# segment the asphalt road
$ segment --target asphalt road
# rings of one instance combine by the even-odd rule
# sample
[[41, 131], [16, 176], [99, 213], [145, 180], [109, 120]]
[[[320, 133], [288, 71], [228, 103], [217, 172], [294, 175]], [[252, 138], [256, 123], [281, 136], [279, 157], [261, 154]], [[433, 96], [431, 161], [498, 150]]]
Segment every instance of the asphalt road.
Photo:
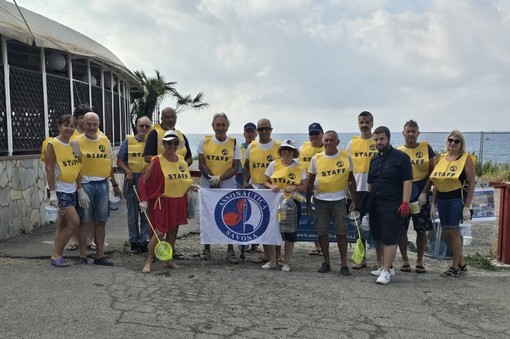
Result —
[[[250, 261], [258, 254], [248, 253], [245, 260], [237, 264], [226, 263], [224, 246], [213, 246], [213, 259], [205, 262], [198, 257], [200, 250], [197, 222], [182, 227], [176, 248], [185, 258], [177, 261], [181, 268], [172, 270], [166, 268], [159, 262], [155, 263], [153, 273], [141, 274], [144, 258], [140, 255], [130, 255], [124, 252], [124, 243], [127, 239], [126, 212], [122, 201], [120, 211], [113, 212], [107, 227], [107, 249], [115, 267], [103, 267], [88, 265], [59, 268], [51, 267], [47, 259], [51, 253], [54, 226], [50, 225], [27, 235], [0, 241], [0, 338], [121, 338], [130, 337], [207, 338], [394, 338], [402, 337], [429, 338], [510, 338], [510, 304], [509, 271], [490, 271], [469, 267], [469, 273], [458, 278], [443, 279], [438, 275], [448, 267], [448, 261], [439, 262], [426, 257], [427, 274], [401, 273], [396, 262], [397, 274], [387, 286], [377, 285], [368, 268], [353, 272], [351, 276], [339, 276], [338, 251], [331, 245], [333, 271], [326, 274], [317, 273], [322, 257], [308, 255], [310, 243], [298, 243], [291, 264], [292, 272], [266, 271]], [[373, 251], [369, 251], [369, 263], [374, 264], [375, 258]], [[65, 252], [72, 258], [77, 252]], [[411, 264], [416, 255], [411, 253]]]

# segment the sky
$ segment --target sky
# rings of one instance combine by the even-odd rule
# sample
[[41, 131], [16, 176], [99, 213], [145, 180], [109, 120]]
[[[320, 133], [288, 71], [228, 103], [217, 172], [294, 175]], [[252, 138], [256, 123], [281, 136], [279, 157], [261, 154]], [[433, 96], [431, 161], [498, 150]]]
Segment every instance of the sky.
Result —
[[[231, 120], [229, 133], [241, 133], [245, 122], [266, 118], [271, 120], [274, 133], [306, 133], [309, 124], [316, 121], [325, 128], [343, 132], [358, 132], [357, 115], [366, 109], [374, 115], [374, 127], [385, 125], [392, 131], [401, 131], [404, 123], [411, 118], [417, 121], [421, 131], [510, 131], [510, 0], [438, 0], [434, 1], [348, 0], [313, 1], [301, 0], [75, 0], [17, 0], [18, 5], [57, 21], [93, 39], [108, 48], [132, 71], [141, 70], [152, 76], [156, 68], [169, 81], [176, 81], [179, 92], [187, 94], [205, 93], [205, 101], [211, 105], [206, 110], [182, 112], [178, 117], [177, 127], [187, 133], [212, 133], [211, 121], [214, 113], [225, 112]], [[175, 105], [174, 101], [164, 100], [162, 107]]]

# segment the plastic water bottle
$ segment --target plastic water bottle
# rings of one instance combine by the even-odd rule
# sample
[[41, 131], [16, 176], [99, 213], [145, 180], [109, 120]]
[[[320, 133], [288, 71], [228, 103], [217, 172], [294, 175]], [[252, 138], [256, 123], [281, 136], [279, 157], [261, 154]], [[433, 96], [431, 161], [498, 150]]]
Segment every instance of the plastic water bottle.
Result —
[[285, 192], [283, 199], [280, 203], [278, 207], [278, 219], [280, 228], [280, 232], [285, 233], [289, 233], [297, 231], [297, 207], [296, 203], [292, 199], [291, 194]]

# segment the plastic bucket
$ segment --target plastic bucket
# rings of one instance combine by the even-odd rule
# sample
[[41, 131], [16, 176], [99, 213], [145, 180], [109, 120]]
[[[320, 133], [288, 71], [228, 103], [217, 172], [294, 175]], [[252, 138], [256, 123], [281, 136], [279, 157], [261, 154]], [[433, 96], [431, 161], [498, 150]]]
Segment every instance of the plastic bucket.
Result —
[[410, 202], [411, 214], [417, 214], [421, 211], [420, 210], [419, 202], [412, 202], [411, 204]]
[[109, 208], [111, 211], [115, 211], [119, 209], [120, 198], [115, 196], [111, 197], [110, 196], [109, 203]]
[[54, 207], [50, 205], [46, 205], [48, 206], [45, 206], [45, 218], [47, 222], [56, 222], [58, 214], [58, 208]]

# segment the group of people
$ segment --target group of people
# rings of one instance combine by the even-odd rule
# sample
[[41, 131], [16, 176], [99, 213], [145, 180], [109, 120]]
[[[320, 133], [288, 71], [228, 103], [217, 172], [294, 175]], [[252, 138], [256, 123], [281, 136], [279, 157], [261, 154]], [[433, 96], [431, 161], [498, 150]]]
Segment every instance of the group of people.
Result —
[[[55, 267], [66, 267], [72, 264], [63, 257], [63, 252], [66, 245], [75, 234], [77, 238], [80, 254], [74, 264], [87, 264], [86, 247], [90, 248], [91, 238], [95, 241], [96, 256], [93, 263], [97, 265], [112, 266], [112, 262], [104, 255], [104, 244], [106, 223], [109, 215], [109, 179], [113, 188], [114, 195], [120, 197], [121, 193], [113, 173], [111, 146], [107, 137], [99, 131], [99, 116], [89, 108], [80, 106], [75, 111], [75, 116], [65, 114], [59, 118], [58, 123], [59, 134], [55, 137], [49, 138], [44, 141], [41, 160], [45, 163], [49, 203], [59, 210], [56, 223], [57, 227], [54, 240], [54, 250], [49, 262]], [[83, 133], [75, 133], [78, 120], [83, 128]]]
[[[214, 133], [203, 138], [197, 148], [200, 177], [199, 186], [208, 189], [222, 188], [267, 189], [303, 195], [302, 199], [292, 196], [300, 212], [302, 200], [306, 200], [306, 211], [314, 216], [314, 229], [319, 239], [310, 253], [323, 255], [323, 262], [317, 272], [326, 273], [331, 271], [328, 234], [331, 227], [335, 234], [340, 255], [340, 275], [351, 275], [347, 261], [348, 212], [359, 211], [361, 216], [369, 215], [371, 235], [363, 240], [365, 248], [370, 241], [376, 248], [378, 268], [371, 273], [379, 284], [388, 284], [395, 273], [393, 263], [398, 246], [402, 255], [402, 272], [412, 272], [407, 251], [407, 232], [411, 219], [417, 234], [417, 256], [415, 272], [426, 273], [423, 258], [427, 242], [426, 232], [433, 229], [433, 218], [439, 217], [442, 227], [452, 239], [453, 263], [441, 276], [454, 277], [468, 270], [462, 252], [459, 223], [470, 218], [470, 207], [474, 190], [474, 160], [468, 155], [462, 133], [452, 130], [446, 141], [447, 153], [437, 158], [431, 146], [426, 141], [418, 142], [419, 126], [414, 120], [406, 121], [402, 133], [406, 143], [398, 148], [392, 148], [390, 130], [383, 125], [373, 130], [373, 115], [365, 110], [358, 115], [359, 135], [351, 139], [344, 150], [340, 150], [339, 134], [333, 130], [324, 131], [317, 121], [309, 125], [309, 141], [298, 147], [293, 140], [276, 141], [271, 138], [272, 126], [268, 119], [261, 119], [256, 123], [245, 123], [243, 144], [227, 134], [231, 122], [225, 113], [214, 114], [211, 125]], [[189, 167], [193, 160], [188, 141], [184, 134], [175, 128], [177, 115], [173, 108], [165, 108], [161, 113], [161, 124], [154, 124], [145, 116], [136, 121], [136, 136], [127, 136], [117, 155], [117, 165], [125, 173], [124, 190], [128, 211], [128, 232], [131, 252], [148, 252], [142, 272], [151, 272], [157, 238], [164, 239], [174, 246], [179, 226], [187, 223], [188, 191], [197, 189], [192, 183]], [[107, 138], [98, 132], [99, 121], [97, 114], [90, 112], [85, 115], [85, 133], [74, 137], [75, 121], [71, 116], [63, 116], [59, 122], [60, 135], [49, 142], [45, 153], [51, 204], [60, 207], [52, 264], [59, 266], [69, 265], [62, 256], [65, 244], [77, 229], [90, 223], [94, 228], [98, 264], [112, 264], [104, 257], [103, 246], [108, 202], [100, 199], [107, 195], [107, 178], [111, 178], [116, 195], [121, 195], [111, 170], [110, 146]], [[284, 253], [282, 259], [281, 246], [263, 244], [264, 255], [256, 259], [264, 270], [279, 267], [285, 272], [291, 271], [290, 263], [298, 231], [282, 234]], [[231, 243], [227, 248], [226, 259], [233, 263], [238, 262], [234, 247]], [[86, 261], [81, 251], [86, 246], [85, 231], [80, 234], [80, 259]], [[210, 245], [205, 244], [200, 257], [206, 260], [211, 258]], [[351, 269], [365, 269], [367, 265], [365, 257], [360, 263], [351, 265]], [[419, 204], [419, 209], [411, 215], [411, 204]], [[178, 268], [176, 264], [171, 261], [165, 263], [169, 268]], [[72, 167], [66, 165], [71, 157], [75, 160]], [[251, 247], [257, 251], [258, 244]]]

